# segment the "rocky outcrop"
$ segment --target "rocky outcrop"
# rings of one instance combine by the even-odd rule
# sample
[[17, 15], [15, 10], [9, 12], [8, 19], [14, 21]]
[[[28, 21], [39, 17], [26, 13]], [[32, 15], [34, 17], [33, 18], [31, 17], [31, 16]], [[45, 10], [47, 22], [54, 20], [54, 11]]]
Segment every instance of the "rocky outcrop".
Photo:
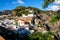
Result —
[[[58, 29], [58, 27], [60, 25], [60, 20], [56, 21], [53, 26], [50, 22], [52, 18], [55, 16], [55, 14], [51, 14], [49, 15], [45, 13], [43, 14], [43, 13], [39, 14], [40, 19], [36, 19], [36, 22], [38, 25], [39, 21], [38, 20], [40, 20], [40, 21], [42, 24], [39, 24], [39, 25], [43, 25], [44, 24], [44, 28], [47, 28], [46, 30], [50, 28], [51, 31], [56, 31]], [[48, 25], [49, 28], [47, 28], [47, 26], [46, 25]], [[45, 25], [45, 24], [47, 24]]]

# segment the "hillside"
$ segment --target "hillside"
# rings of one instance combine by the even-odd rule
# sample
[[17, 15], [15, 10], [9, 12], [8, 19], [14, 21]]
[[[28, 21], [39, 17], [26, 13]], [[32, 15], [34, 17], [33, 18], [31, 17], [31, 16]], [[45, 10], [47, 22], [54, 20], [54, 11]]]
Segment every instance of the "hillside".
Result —
[[[44, 11], [37, 8], [32, 7], [28, 6], [30, 7], [19, 6], [14, 9], [12, 10], [5, 10], [1, 12], [0, 11], [0, 15], [5, 15], [18, 16], [18, 17], [22, 16], [22, 14], [28, 15], [26, 14], [30, 14], [33, 13], [28, 11], [31, 10], [34, 12], [36, 12], [35, 16], [36, 14], [36, 17], [35, 17], [38, 22], [37, 26], [38, 25], [39, 26], [43, 26], [43, 24], [40, 24], [42, 23], [47, 24], [50, 28], [52, 30], [57, 30], [60, 25], [60, 18], [59, 13], [57, 13], [51, 10], [49, 11]], [[40, 17], [42, 19], [37, 18]], [[39, 22], [38, 20], [40, 20], [40, 23]]]
[[[12, 22], [13, 21], [13, 23], [11, 23], [12, 24], [6, 23], [6, 25], [4, 25], [4, 27], [0, 26], [1, 28], [0, 28], [0, 31], [3, 37], [5, 36], [6, 37], [5, 39], [7, 38], [7, 39], [10, 38], [10, 39], [14, 39], [15, 40], [15, 39], [21, 39], [20, 35], [22, 34], [25, 33], [24, 36], [26, 36], [29, 37], [30, 39], [32, 39], [36, 37], [37, 38], [37, 37], [39, 38], [42, 37], [43, 40], [45, 40], [45, 38], [48, 40], [49, 39], [50, 40], [52, 39], [53, 40], [52, 36], [56, 36], [57, 37], [56, 35], [58, 34], [60, 35], [59, 33], [60, 33], [60, 11], [57, 12], [55, 12], [51, 10], [48, 11], [47, 10], [41, 10], [37, 8], [31, 7], [30, 6], [29, 7], [19, 6], [12, 10], [4, 10], [4, 11], [0, 12], [0, 22], [5, 21], [3, 22], [4, 24], [6, 22], [9, 21], [9, 22]], [[21, 26], [20, 25], [16, 25], [19, 24], [17, 23], [18, 20], [20, 22], [21, 21], [22, 23], [24, 23], [29, 21], [29, 22], [32, 22], [30, 24], [28, 23], [29, 24], [27, 28], [25, 25]], [[10, 26], [10, 30], [4, 28], [6, 27], [6, 25], [14, 25], [14, 27], [13, 26], [12, 27]], [[32, 34], [28, 36], [26, 35], [25, 34], [29, 34], [27, 32], [31, 32]], [[18, 28], [18, 30], [16, 32], [15, 31], [13, 32], [13, 31], [11, 31], [11, 30], [15, 30], [16, 28]], [[26, 27], [26, 30], [24, 29], [24, 30], [22, 29], [20, 30], [20, 31], [18, 31], [19, 30], [19, 28], [25, 28]], [[30, 15], [30, 14], [33, 14], [33, 16], [32, 17], [30, 16], [29, 18], [28, 14]], [[28, 28], [30, 28], [30, 30], [26, 32], [26, 30], [28, 30]], [[27, 39], [24, 37], [21, 38], [24, 39], [24, 40]], [[11, 38], [11, 35], [13, 35], [13, 38]], [[25, 17], [23, 17], [22, 15], [25, 15]], [[24, 31], [25, 30], [25, 32], [23, 32], [21, 30], [23, 30]], [[15, 26], [18, 26], [14, 29]], [[19, 32], [21, 31], [22, 32], [21, 34]], [[31, 24], [34, 24], [31, 26]], [[15, 35], [17, 38], [15, 38]], [[56, 33], [56, 35], [54, 35]], [[33, 38], [32, 36], [34, 36]], [[0, 39], [2, 38], [0, 37]], [[5, 16], [3, 17], [3, 16]], [[13, 19], [11, 20], [11, 19]], [[3, 30], [1, 31], [1, 30]], [[11, 34], [11, 33], [13, 33]], [[38, 34], [36, 35], [36, 34]], [[9, 36], [7, 37], [7, 36]], [[27, 17], [26, 17], [27, 16]], [[23, 20], [22, 19], [23, 19]], [[22, 21], [21, 20], [22, 20]], [[16, 23], [16, 24], [15, 23]], [[7, 26], [8, 27], [8, 26]], [[5, 32], [4, 32], [5, 31]], [[4, 33], [3, 33], [4, 32]], [[14, 32], [15, 32], [15, 33]], [[17, 32], [17, 33], [16, 33]], [[26, 33], [25, 33], [26, 32]], [[10, 34], [9, 34], [10, 33]], [[16, 34], [15, 34], [16, 33]], [[19, 33], [19, 34], [18, 33]], [[45, 33], [45, 34], [44, 34]], [[53, 33], [54, 33], [54, 34]], [[17, 36], [18, 36], [18, 37]], [[48, 38], [47, 38], [48, 37]], [[51, 38], [51, 39], [50, 38]]]

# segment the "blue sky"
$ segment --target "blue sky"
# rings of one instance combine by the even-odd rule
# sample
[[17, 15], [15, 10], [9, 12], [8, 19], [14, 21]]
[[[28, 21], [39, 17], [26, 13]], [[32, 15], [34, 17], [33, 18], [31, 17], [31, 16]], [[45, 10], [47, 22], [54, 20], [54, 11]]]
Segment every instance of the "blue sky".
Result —
[[[1, 0], [0, 3], [0, 11], [5, 10], [11, 10], [15, 8], [17, 6], [30, 6], [35, 7], [41, 9], [42, 9], [43, 0]], [[45, 8], [48, 9], [50, 8]], [[50, 4], [49, 6], [51, 6]]]

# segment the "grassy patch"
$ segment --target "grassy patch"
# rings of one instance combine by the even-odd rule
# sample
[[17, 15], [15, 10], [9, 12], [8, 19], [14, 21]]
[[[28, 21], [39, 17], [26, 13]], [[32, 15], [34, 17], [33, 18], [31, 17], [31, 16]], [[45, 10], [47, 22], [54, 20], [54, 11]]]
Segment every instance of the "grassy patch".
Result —
[[60, 26], [58, 26], [58, 27], [60, 31]]
[[58, 20], [57, 16], [56, 16], [52, 18], [50, 22], [52, 24], [53, 24]]

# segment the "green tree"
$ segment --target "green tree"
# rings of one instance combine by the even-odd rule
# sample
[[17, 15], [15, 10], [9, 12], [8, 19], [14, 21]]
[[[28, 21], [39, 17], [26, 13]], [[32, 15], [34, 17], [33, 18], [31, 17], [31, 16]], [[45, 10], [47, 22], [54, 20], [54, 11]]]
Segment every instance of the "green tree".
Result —
[[54, 2], [56, 0], [44, 0], [43, 7], [44, 8], [45, 8], [50, 4]]
[[53, 40], [55, 39], [51, 36], [53, 36], [51, 32], [46, 32], [48, 33], [43, 34], [40, 32], [35, 32], [29, 35], [30, 40]]
[[44, 40], [43, 35], [42, 33], [36, 32], [31, 34], [30, 33], [29, 38], [31, 40]]
[[22, 12], [21, 14], [20, 12], [15, 10], [17, 16], [22, 16]]
[[18, 6], [13, 10], [22, 11], [20, 10], [25, 10], [26, 7], [24, 6]]
[[53, 17], [50, 22], [52, 23], [50, 24], [54, 24], [56, 21], [60, 20], [60, 9], [58, 12], [57, 10], [56, 16]]
[[53, 36], [52, 32], [48, 32], [44, 34], [44, 36], [45, 40], [53, 40], [55, 39], [51, 36]]
[[60, 30], [60, 26], [58, 26], [59, 31]]

